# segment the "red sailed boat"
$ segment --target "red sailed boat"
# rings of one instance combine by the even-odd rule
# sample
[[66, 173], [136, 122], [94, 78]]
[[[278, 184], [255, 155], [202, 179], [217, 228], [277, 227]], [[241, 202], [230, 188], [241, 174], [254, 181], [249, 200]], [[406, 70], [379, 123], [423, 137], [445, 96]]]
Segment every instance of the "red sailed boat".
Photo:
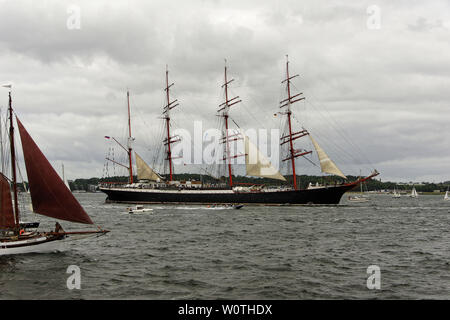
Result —
[[[16, 155], [14, 139], [13, 113], [10, 90], [9, 95], [9, 123], [12, 180], [10, 180], [2, 173], [0, 177], [0, 255], [18, 254], [34, 252], [43, 252], [56, 250], [64, 239], [77, 235], [103, 235], [110, 231], [99, 228], [95, 230], [66, 232], [57, 221], [54, 230], [45, 232], [31, 231], [27, 228], [36, 225], [20, 223], [20, 216], [18, 200], [16, 169]], [[21, 140], [33, 208], [33, 212], [60, 220], [86, 224], [93, 224], [92, 220], [72, 194], [31, 137], [16, 115], [17, 124]], [[14, 202], [12, 198], [11, 193], [13, 194]]]

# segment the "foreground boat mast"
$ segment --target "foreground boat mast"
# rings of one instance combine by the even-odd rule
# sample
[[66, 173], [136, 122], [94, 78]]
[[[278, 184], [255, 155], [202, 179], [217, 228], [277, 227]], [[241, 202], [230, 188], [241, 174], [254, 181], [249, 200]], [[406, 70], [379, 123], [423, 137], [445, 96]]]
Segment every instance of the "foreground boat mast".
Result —
[[12, 180], [14, 199], [15, 226], [15, 233], [19, 233], [20, 222], [18, 201], [17, 186], [16, 165], [15, 152], [14, 134], [13, 117], [12, 100], [11, 95], [11, 87], [9, 93], [9, 106], [10, 128], [10, 138], [11, 164], [12, 176]]
[[[28, 178], [33, 212], [57, 219], [86, 224], [93, 224], [91, 219], [75, 198], [26, 130], [12, 109], [11, 90], [9, 96], [9, 113], [10, 121], [9, 126], [11, 158], [12, 183], [4, 174], [0, 174], [0, 255], [18, 254], [36, 252], [53, 251], [58, 242], [73, 235], [99, 235], [106, 234], [109, 230], [102, 230], [99, 226], [97, 230], [65, 232], [57, 221], [54, 231], [46, 232], [32, 231], [28, 229], [38, 228], [39, 223], [20, 223], [17, 190], [16, 157], [16, 148], [14, 136], [14, 124], [13, 117], [15, 116], [20, 137], [24, 160]], [[3, 87], [11, 88], [10, 84]], [[13, 192], [14, 199], [10, 196]]]

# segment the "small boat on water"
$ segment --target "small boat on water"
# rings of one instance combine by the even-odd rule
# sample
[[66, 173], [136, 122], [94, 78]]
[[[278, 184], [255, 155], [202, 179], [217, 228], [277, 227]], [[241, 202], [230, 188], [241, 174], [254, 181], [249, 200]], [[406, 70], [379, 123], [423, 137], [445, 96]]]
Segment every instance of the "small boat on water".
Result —
[[212, 205], [208, 205], [207, 208], [215, 209], [213, 208], [222, 209], [236, 209], [236, 210], [240, 209], [245, 205], [239, 204], [224, 204], [226, 205], [220, 204], [214, 204]]
[[127, 212], [130, 214], [141, 213], [146, 212], [150, 212], [154, 210], [150, 208], [144, 208], [144, 206], [142, 205], [136, 205], [134, 208], [130, 207], [127, 208]]
[[353, 202], [369, 202], [370, 200], [370, 199], [363, 195], [357, 195], [355, 196], [350, 196], [348, 197], [348, 201]]
[[410, 195], [409, 196], [409, 197], [414, 198], [418, 198], [418, 194], [414, 186], [413, 188]]
[[[360, 194], [354, 196], [350, 196], [348, 197], [348, 201], [353, 202], [368, 202], [370, 201], [370, 197], [368, 195], [364, 194], [363, 189], [363, 184], [361, 181], [360, 186]], [[360, 176], [361, 178], [361, 174], [360, 172]]]
[[[29, 230], [38, 227], [39, 223], [31, 223], [21, 222], [19, 209], [16, 164], [17, 159], [15, 145], [13, 120], [15, 116], [20, 136], [32, 204], [33, 212], [53, 218], [78, 223], [93, 224], [91, 219], [58, 175], [13, 111], [11, 99], [11, 91], [9, 91], [9, 128], [11, 171], [11, 179], [5, 176], [4, 172], [0, 173], [0, 255], [49, 252], [58, 250], [63, 239], [70, 238], [76, 238], [90, 236], [100, 236], [110, 231], [99, 228], [91, 230], [66, 232], [57, 221], [54, 230], [46, 231]], [[3, 87], [11, 88], [11, 84]]]
[[401, 195], [394, 187], [394, 191], [392, 197], [395, 198], [400, 198], [401, 196]]
[[449, 193], [449, 188], [448, 188], [444, 196], [444, 200], [446, 200], [446, 201], [450, 200]]

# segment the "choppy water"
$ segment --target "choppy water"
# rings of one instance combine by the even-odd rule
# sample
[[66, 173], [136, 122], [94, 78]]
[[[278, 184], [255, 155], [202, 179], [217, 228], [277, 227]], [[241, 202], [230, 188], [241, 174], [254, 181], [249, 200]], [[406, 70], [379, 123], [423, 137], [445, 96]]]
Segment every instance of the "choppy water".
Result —
[[[349, 203], [344, 196], [339, 207], [245, 207], [240, 210], [213, 210], [200, 206], [146, 206], [155, 209], [150, 213], [131, 215], [125, 213], [126, 205], [104, 203], [105, 195], [98, 194], [78, 194], [77, 198], [95, 222], [112, 232], [100, 238], [67, 242], [67, 251], [56, 253], [19, 255], [0, 258], [0, 299], [373, 299], [450, 299], [450, 201], [444, 201], [441, 196], [421, 196], [417, 199], [408, 198], [394, 199], [386, 195], [372, 195], [370, 203]], [[68, 290], [66, 283], [69, 276], [66, 272], [69, 265], [78, 265], [81, 270], [81, 290]], [[381, 272], [381, 290], [369, 290], [366, 286], [369, 265], [379, 265]], [[27, 219], [39, 219], [44, 230], [55, 223], [44, 217], [29, 215]], [[64, 229], [83, 229], [85, 226], [62, 222]]]

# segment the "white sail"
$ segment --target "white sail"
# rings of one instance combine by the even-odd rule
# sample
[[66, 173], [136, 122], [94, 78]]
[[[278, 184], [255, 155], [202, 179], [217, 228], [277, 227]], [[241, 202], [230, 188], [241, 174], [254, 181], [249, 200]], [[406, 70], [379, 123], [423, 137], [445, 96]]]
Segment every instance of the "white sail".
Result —
[[64, 168], [64, 164], [62, 164], [62, 178], [65, 185], [69, 190], [71, 190], [68, 182], [66, 178], [65, 177]]
[[313, 136], [309, 135], [310, 138], [318, 155], [322, 172], [331, 174], [339, 176], [345, 179], [347, 179], [347, 178], [342, 172], [319, 145], [312, 137]]
[[135, 152], [136, 161], [137, 171], [138, 180], [142, 180], [159, 181], [164, 179], [156, 173], [150, 166], [148, 166], [146, 162]]
[[286, 181], [284, 177], [278, 170], [273, 167], [271, 163], [258, 149], [249, 139], [247, 136], [244, 136], [245, 144], [245, 152], [246, 172], [247, 176], [252, 176], [268, 178]]
[[450, 199], [449, 196], [449, 191], [447, 190], [444, 196], [444, 200], [449, 200]]
[[410, 197], [416, 198], [417, 196], [418, 198], [418, 194], [414, 186], [413, 189], [412, 189]]

